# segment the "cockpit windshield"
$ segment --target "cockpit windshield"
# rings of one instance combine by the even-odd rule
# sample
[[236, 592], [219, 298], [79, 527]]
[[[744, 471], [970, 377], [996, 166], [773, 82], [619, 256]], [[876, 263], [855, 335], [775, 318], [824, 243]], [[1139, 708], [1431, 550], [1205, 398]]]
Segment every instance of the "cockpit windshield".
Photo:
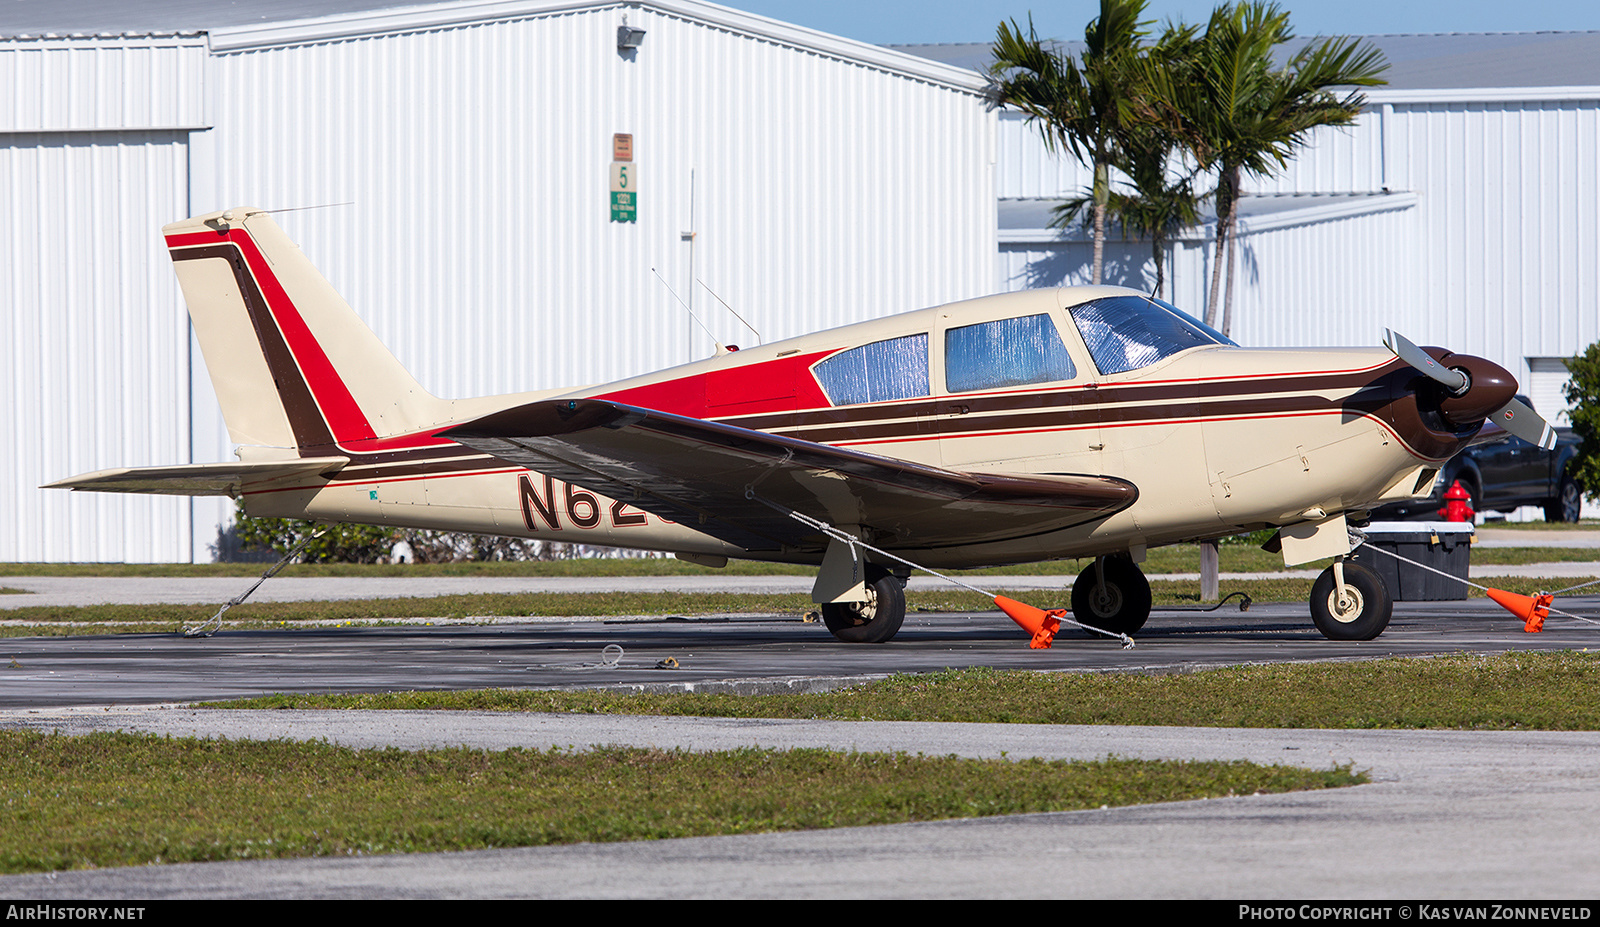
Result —
[[1073, 307], [1069, 311], [1096, 365], [1102, 374], [1114, 374], [1139, 369], [1189, 348], [1208, 345], [1235, 345], [1232, 341], [1167, 303], [1142, 296], [1127, 295], [1098, 299]]

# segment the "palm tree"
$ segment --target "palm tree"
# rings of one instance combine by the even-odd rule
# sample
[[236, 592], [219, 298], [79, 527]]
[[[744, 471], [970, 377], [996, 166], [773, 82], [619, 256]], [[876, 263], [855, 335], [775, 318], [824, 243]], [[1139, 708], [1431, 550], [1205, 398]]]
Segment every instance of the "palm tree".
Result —
[[1194, 192], [1194, 173], [1174, 174], [1171, 169], [1173, 146], [1147, 131], [1151, 138], [1147, 143], [1134, 145], [1124, 168], [1132, 183], [1133, 191], [1121, 205], [1119, 214], [1125, 231], [1150, 242], [1156, 275], [1153, 294], [1160, 297], [1165, 283], [1165, 252], [1167, 244], [1179, 230], [1197, 224], [1199, 220], [1199, 201]]
[[[1118, 222], [1126, 241], [1129, 237], [1149, 241], [1155, 272], [1153, 295], [1160, 297], [1165, 285], [1166, 247], [1178, 230], [1199, 223], [1199, 201], [1194, 192], [1194, 174], [1173, 172], [1174, 144], [1151, 127], [1133, 129], [1127, 133], [1128, 143], [1116, 166], [1128, 179], [1127, 189], [1112, 189], [1105, 204], [1105, 213]], [[1095, 214], [1093, 197], [1081, 196], [1067, 201], [1055, 209], [1051, 226], [1064, 228], [1079, 224], [1090, 227]]]
[[1219, 326], [1225, 335], [1231, 328], [1233, 251], [1242, 175], [1268, 176], [1284, 166], [1317, 126], [1351, 124], [1364, 106], [1366, 96], [1353, 88], [1338, 96], [1335, 89], [1378, 85], [1387, 66], [1380, 51], [1351, 38], [1332, 38], [1310, 43], [1280, 68], [1273, 64], [1273, 51], [1292, 37], [1288, 15], [1274, 3], [1251, 1], [1217, 7], [1203, 35], [1182, 58], [1163, 68], [1143, 68], [1140, 75], [1150, 86], [1151, 116], [1183, 140], [1200, 169], [1217, 171], [1217, 226], [1212, 279], [1205, 320], [1217, 327], [1219, 298], [1226, 267], [1228, 287]]
[[[1198, 32], [1197, 27], [1169, 23], [1154, 45], [1139, 59], [1131, 77], [1137, 90], [1131, 95], [1135, 102], [1133, 118], [1124, 122], [1116, 165], [1126, 180], [1125, 190], [1112, 190], [1106, 206], [1111, 216], [1116, 217], [1126, 239], [1131, 236], [1150, 241], [1156, 277], [1153, 295], [1161, 296], [1165, 282], [1165, 252], [1167, 244], [1178, 231], [1199, 221], [1199, 201], [1194, 192], [1195, 172], [1177, 161], [1175, 154], [1182, 140], [1161, 123], [1147, 100], [1148, 90], [1142, 74], [1151, 69], [1166, 71], [1183, 65], [1193, 48]], [[1057, 208], [1053, 226], [1067, 226], [1084, 215], [1087, 201], [1080, 198]]]
[[1024, 112], [1039, 128], [1047, 146], [1053, 151], [1063, 145], [1093, 171], [1093, 244], [1092, 283], [1102, 283], [1106, 221], [1111, 189], [1110, 170], [1116, 158], [1124, 128], [1135, 112], [1133, 76], [1142, 52], [1144, 0], [1101, 0], [1101, 14], [1087, 25], [1081, 63], [1056, 49], [1046, 49], [1037, 37], [1031, 21], [1025, 37], [1015, 21], [1000, 24], [993, 50], [995, 60], [991, 67], [997, 99]]

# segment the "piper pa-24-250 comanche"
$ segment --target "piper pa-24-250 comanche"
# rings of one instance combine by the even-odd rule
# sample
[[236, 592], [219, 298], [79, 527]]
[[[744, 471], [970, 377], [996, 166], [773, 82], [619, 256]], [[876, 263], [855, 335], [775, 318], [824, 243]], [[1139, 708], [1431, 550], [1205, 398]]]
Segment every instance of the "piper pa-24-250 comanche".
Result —
[[[886, 642], [901, 628], [908, 565], [946, 569], [1094, 557], [1072, 588], [1073, 623], [1127, 638], [1147, 621], [1152, 597], [1139, 565], [1149, 547], [1219, 538], [1273, 526], [1287, 565], [1340, 557], [1317, 581], [1310, 602], [1314, 624], [1330, 639], [1371, 640], [1387, 627], [1392, 603], [1379, 575], [1353, 560], [1349, 526], [1376, 505], [1428, 493], [1441, 464], [1479, 437], [1487, 419], [1537, 444], [1554, 437], [1538, 415], [1514, 399], [1516, 380], [1493, 362], [1388, 337], [1388, 348], [1243, 349], [1167, 304], [1116, 286], [1036, 289], [928, 308], [752, 348], [601, 386], [460, 400], [438, 400], [415, 381], [264, 210], [238, 208], [174, 223], [163, 230], [239, 461], [97, 471], [49, 485], [82, 490], [237, 496], [251, 515], [461, 531], [669, 552], [714, 567], [736, 558], [819, 565], [814, 594], [829, 630], [843, 642]], [[1060, 623], [1039, 610], [997, 599], [1045, 647]]]

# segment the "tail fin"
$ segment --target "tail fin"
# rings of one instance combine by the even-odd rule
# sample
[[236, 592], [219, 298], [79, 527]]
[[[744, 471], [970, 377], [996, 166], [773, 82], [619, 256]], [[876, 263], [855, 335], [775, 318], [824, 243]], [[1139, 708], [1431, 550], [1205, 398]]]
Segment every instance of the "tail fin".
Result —
[[352, 310], [280, 227], [262, 210], [238, 208], [173, 223], [163, 230], [231, 438], [236, 444], [299, 449], [303, 454], [329, 453], [341, 443], [399, 435], [439, 423], [442, 402], [425, 391]]

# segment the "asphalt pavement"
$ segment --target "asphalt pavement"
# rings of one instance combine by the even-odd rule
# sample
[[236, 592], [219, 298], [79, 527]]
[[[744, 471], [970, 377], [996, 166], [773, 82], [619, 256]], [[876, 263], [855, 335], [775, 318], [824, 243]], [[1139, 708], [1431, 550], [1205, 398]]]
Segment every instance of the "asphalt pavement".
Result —
[[[1312, 630], [1302, 602], [1217, 611], [1157, 610], [1133, 651], [1068, 631], [1047, 651], [1029, 651], [1013, 626], [999, 615], [914, 615], [890, 646], [844, 646], [790, 616], [527, 623], [496, 626], [348, 628], [279, 632], [225, 632], [201, 641], [170, 634], [6, 639], [10, 662], [0, 679], [0, 727], [60, 731], [127, 730], [179, 736], [322, 739], [355, 747], [534, 747], [621, 744], [702, 750], [754, 745], [915, 752], [985, 757], [1235, 759], [1318, 768], [1347, 763], [1372, 773], [1372, 784], [1346, 789], [1059, 813], [791, 833], [372, 857], [170, 865], [2, 877], [0, 894], [33, 899], [348, 898], [1020, 898], [1388, 899], [1386, 919], [1410, 918], [1406, 900], [1562, 901], [1600, 898], [1600, 732], [1342, 731], [793, 721], [450, 712], [250, 712], [191, 709], [176, 701], [274, 691], [527, 686], [760, 690], [827, 688], [847, 681], [955, 665], [1011, 666], [1054, 671], [1184, 671], [1238, 663], [1583, 648], [1600, 639], [1600, 598], [1579, 598], [1536, 635], [1484, 600], [1398, 604], [1391, 628], [1374, 642], [1330, 643]], [[34, 596], [129, 601], [221, 601], [249, 584], [241, 579], [64, 584], [49, 583], [26, 596], [0, 596], [0, 607]], [[308, 580], [269, 580], [257, 597], [312, 598], [498, 591], [499, 580]], [[1600, 532], [1480, 531], [1480, 545], [1535, 546], [1551, 534], [1565, 546], [1600, 546]], [[809, 577], [715, 577], [718, 589], [806, 591]], [[1060, 576], [996, 578], [995, 588], [1066, 588]], [[1598, 563], [1551, 565], [1542, 575], [1595, 575]], [[670, 582], [627, 580], [631, 588], [699, 588]], [[3, 585], [35, 589], [33, 578], [7, 577]], [[505, 591], [527, 591], [536, 580], [511, 579]], [[676, 669], [659, 668], [662, 655], [675, 655]]]

